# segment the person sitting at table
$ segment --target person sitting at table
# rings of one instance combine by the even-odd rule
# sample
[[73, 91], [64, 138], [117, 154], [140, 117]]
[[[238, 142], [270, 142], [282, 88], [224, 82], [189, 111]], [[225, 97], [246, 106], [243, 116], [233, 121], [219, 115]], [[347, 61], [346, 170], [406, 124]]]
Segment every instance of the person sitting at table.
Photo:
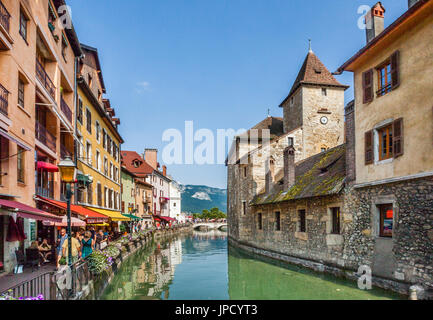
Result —
[[51, 248], [52, 247], [48, 244], [48, 240], [45, 238], [44, 237], [42, 244], [38, 246], [40, 256], [43, 258], [43, 262], [45, 263], [49, 262], [48, 257], [52, 255]]

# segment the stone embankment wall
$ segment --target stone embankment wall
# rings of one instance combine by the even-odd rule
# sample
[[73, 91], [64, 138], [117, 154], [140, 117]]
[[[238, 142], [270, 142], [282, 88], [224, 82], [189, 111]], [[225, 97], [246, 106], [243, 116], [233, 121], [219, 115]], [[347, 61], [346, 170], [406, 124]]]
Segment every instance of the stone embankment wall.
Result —
[[99, 276], [93, 277], [83, 289], [77, 293], [75, 300], [98, 300], [103, 294], [105, 289], [111, 282], [124, 261], [138, 250], [144, 247], [153, 241], [161, 239], [169, 238], [172, 236], [191, 231], [193, 230], [193, 226], [186, 226], [177, 228], [162, 230], [156, 230], [144, 236], [139, 238], [135, 241], [132, 241], [125, 245], [127, 251], [122, 251], [108, 270]]

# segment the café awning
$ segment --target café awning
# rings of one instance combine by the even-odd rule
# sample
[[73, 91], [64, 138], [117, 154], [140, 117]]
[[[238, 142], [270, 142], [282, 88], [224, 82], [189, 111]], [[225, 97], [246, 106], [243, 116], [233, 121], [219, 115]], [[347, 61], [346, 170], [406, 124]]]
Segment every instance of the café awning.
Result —
[[[82, 206], [78, 205], [71, 205], [71, 212], [77, 215], [81, 218], [86, 221], [87, 224], [92, 223], [103, 223], [108, 221], [109, 219], [107, 216], [86, 208]], [[37, 199], [52, 205], [58, 208], [62, 209], [66, 211], [67, 209], [67, 205], [65, 202], [49, 199], [39, 196], [38, 195]]]
[[62, 217], [52, 214], [46, 212], [29, 206], [16, 201], [0, 199], [0, 207], [6, 210], [17, 213], [18, 218], [19, 217], [41, 221], [60, 222], [62, 221]]
[[142, 220], [142, 218], [140, 217], [134, 216], [136, 215], [128, 214], [121, 214], [124, 216], [133, 220]]
[[49, 172], [59, 172], [59, 168], [55, 165], [47, 162], [39, 161], [37, 163], [37, 170], [41, 170]]
[[[47, 221], [42, 223], [47, 226], [52, 226], [67, 227], [67, 216], [63, 216], [61, 222], [51, 222]], [[86, 226], [86, 222], [84, 222], [84, 221], [74, 217], [71, 217], [71, 226], [74, 227], [84, 227]]]
[[112, 221], [130, 221], [131, 219], [122, 215], [120, 212], [116, 211], [109, 210], [105, 209], [94, 208], [90, 207], [85, 207], [88, 209], [104, 215], [110, 218], [111, 218]]

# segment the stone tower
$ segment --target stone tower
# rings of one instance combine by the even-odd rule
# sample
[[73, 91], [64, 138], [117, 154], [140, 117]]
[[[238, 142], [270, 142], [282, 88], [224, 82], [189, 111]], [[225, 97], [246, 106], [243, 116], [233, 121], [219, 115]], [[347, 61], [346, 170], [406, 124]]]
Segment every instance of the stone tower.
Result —
[[287, 134], [296, 132], [300, 133], [302, 141], [294, 142], [301, 145], [300, 153], [298, 160], [307, 158], [328, 149], [344, 143], [344, 92], [349, 87], [339, 83], [310, 48], [306, 58], [292, 87], [288, 96], [279, 106], [283, 108], [284, 118], [284, 133]]

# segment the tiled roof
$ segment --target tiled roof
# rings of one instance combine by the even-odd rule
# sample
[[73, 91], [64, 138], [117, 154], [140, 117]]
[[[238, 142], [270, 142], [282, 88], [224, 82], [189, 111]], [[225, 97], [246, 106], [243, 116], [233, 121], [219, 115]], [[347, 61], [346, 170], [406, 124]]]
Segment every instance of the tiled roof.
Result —
[[287, 98], [282, 102], [280, 106], [282, 106], [289, 97], [303, 84], [332, 86], [344, 88], [349, 88], [337, 81], [331, 73], [314, 53], [311, 50], [307, 55], [304, 62], [294, 83]]
[[[152, 174], [154, 170], [137, 152], [133, 151], [126, 151], [122, 150], [121, 153], [121, 158], [122, 166], [123, 166], [130, 172], [140, 177], [150, 174]], [[139, 165], [137, 167], [133, 164], [137, 161]]]
[[257, 205], [268, 204], [305, 198], [338, 194], [344, 186], [346, 174], [345, 157], [346, 151], [346, 147], [344, 144], [306, 159], [296, 164], [295, 172], [296, 180], [295, 184], [287, 190], [283, 190], [282, 180], [276, 184], [272, 193], [268, 195], [259, 194], [252, 200], [251, 205]]
[[244, 133], [240, 135], [241, 137], [247, 135], [249, 136], [252, 129], [258, 130], [258, 138], [261, 139], [262, 135], [262, 130], [270, 129], [270, 136], [271, 140], [272, 140], [279, 136], [283, 135], [284, 131], [283, 130], [283, 118], [279, 117], [273, 117], [269, 116]]

